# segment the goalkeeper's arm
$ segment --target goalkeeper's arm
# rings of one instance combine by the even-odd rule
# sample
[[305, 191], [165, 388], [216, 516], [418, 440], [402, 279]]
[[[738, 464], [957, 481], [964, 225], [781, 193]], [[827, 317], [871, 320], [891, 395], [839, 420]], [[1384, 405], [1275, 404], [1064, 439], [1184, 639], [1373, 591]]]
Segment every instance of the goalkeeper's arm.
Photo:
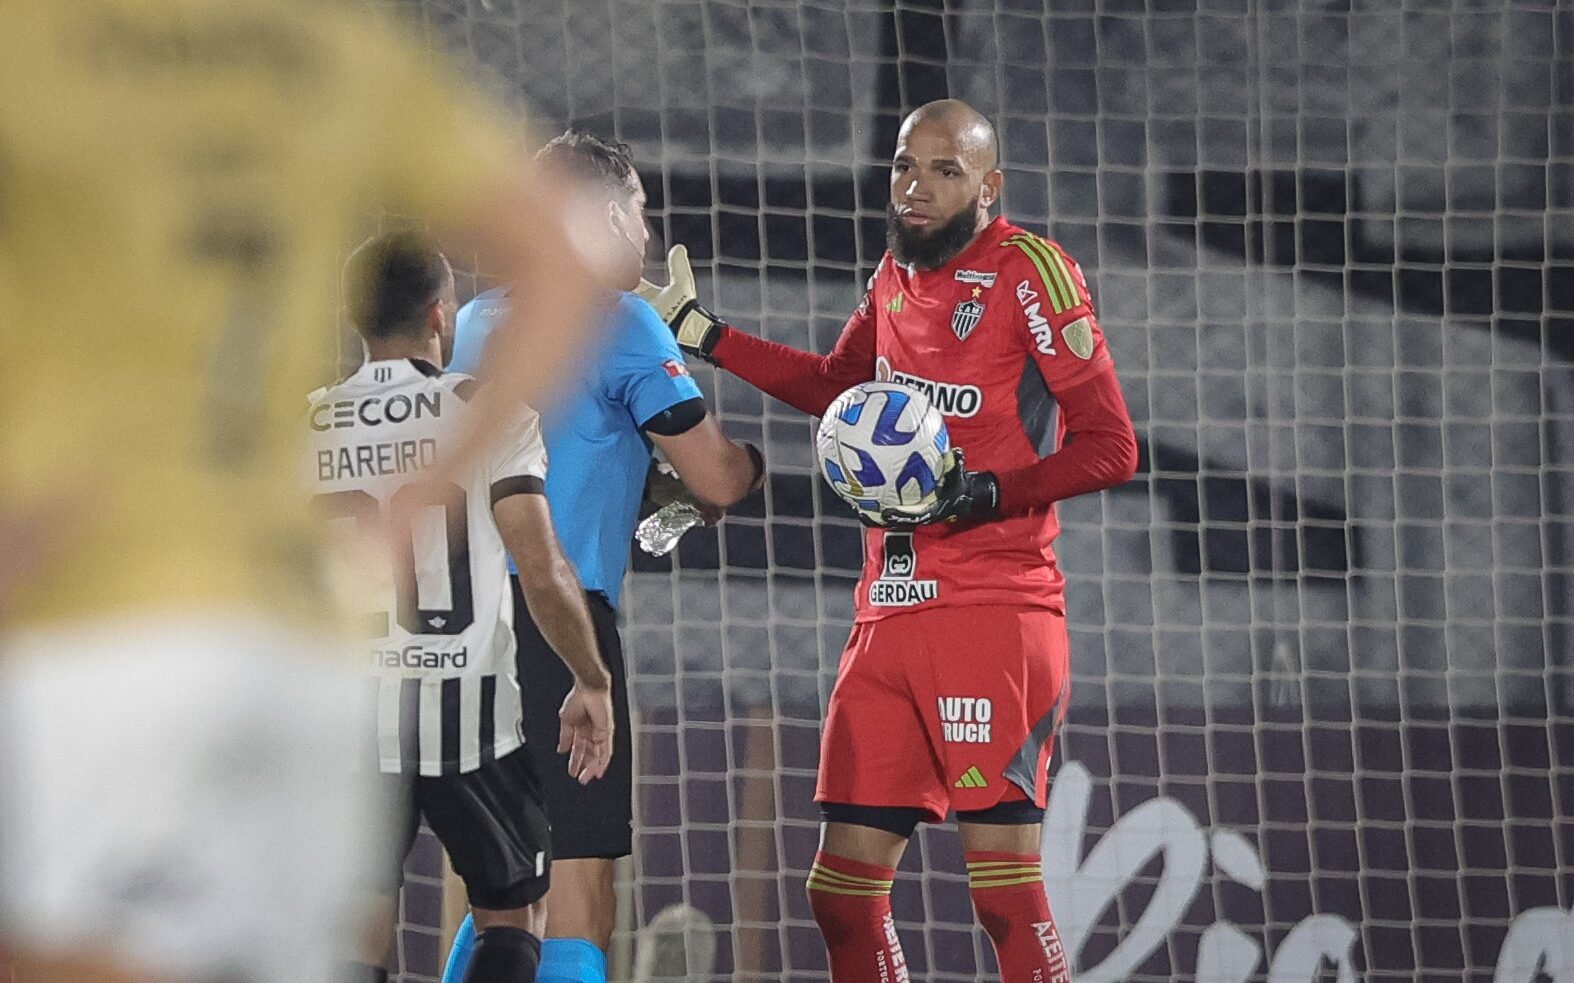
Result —
[[1059, 451], [1029, 466], [999, 473], [1000, 498], [999, 507], [1003, 514], [1012, 515], [1043, 509], [1061, 500], [1118, 486], [1134, 477], [1139, 461], [1139, 450], [1131, 418], [1113, 366], [1108, 366], [1082, 383], [1055, 394], [1066, 420], [1066, 436]]
[[886, 509], [877, 520], [866, 521], [889, 528], [907, 528], [951, 520], [987, 521], [1046, 509], [1061, 500], [1117, 486], [1133, 478], [1138, 464], [1138, 447], [1130, 416], [1112, 365], [1075, 386], [1055, 394], [1066, 421], [1066, 437], [1060, 450], [1026, 467], [1003, 472], [967, 471], [961, 449], [949, 453], [933, 499], [917, 510]]
[[651, 304], [676, 335], [680, 347], [688, 354], [699, 356], [728, 371], [766, 393], [808, 414], [820, 416], [831, 401], [851, 386], [874, 378], [875, 337], [873, 317], [863, 311], [852, 315], [832, 351], [824, 357], [754, 337], [736, 329], [698, 303], [696, 287], [685, 247], [677, 244], [668, 253], [669, 285], [660, 288], [642, 280], [638, 293]]

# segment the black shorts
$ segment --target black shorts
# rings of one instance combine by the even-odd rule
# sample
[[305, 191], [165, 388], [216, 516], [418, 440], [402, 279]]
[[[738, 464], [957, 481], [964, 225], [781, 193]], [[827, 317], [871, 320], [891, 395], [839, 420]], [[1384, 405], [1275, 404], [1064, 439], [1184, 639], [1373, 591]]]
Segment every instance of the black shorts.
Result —
[[519, 683], [523, 699], [526, 746], [544, 787], [547, 811], [552, 821], [553, 855], [555, 859], [618, 858], [632, 853], [633, 776], [631, 727], [625, 664], [616, 625], [616, 613], [604, 595], [587, 591], [586, 599], [602, 657], [612, 677], [615, 724], [613, 756], [606, 775], [583, 786], [567, 774], [567, 757], [556, 753], [559, 730], [559, 710], [572, 685], [572, 675], [532, 622], [515, 577], [513, 581]]
[[471, 906], [492, 910], [518, 909], [539, 901], [548, 891], [551, 858], [551, 833], [542, 799], [543, 792], [529, 755], [521, 748], [498, 759], [486, 761], [474, 772], [437, 777], [387, 775], [388, 782], [400, 785], [405, 795], [407, 821], [378, 890], [391, 894], [401, 884], [403, 860], [414, 841], [422, 815], [447, 851], [454, 869], [465, 884]]

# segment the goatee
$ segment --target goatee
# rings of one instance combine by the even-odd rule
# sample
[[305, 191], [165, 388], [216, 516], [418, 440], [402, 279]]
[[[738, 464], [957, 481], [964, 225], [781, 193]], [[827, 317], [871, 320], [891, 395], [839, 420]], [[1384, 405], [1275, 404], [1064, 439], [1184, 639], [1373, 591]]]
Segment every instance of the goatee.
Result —
[[900, 220], [894, 204], [887, 203], [887, 246], [898, 263], [925, 270], [937, 269], [947, 264], [970, 243], [975, 233], [978, 200], [976, 196], [952, 218], [930, 230], [910, 228]]

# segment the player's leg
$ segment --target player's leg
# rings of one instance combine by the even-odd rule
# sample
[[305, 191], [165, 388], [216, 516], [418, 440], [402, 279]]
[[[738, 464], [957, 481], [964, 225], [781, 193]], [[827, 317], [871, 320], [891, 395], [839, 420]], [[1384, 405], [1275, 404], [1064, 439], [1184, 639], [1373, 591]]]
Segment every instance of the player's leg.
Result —
[[[542, 906], [552, 912], [547, 928], [554, 926], [564, 935], [542, 938], [542, 966], [537, 975], [538, 983], [590, 982], [606, 980], [606, 952], [614, 926], [615, 910], [609, 906], [601, 911], [585, 909], [612, 892], [613, 865], [611, 861], [554, 861], [552, 872], [553, 885]], [[477, 930], [474, 915], [467, 915], [455, 936], [442, 976], [442, 983], [462, 983], [474, 950]], [[578, 882], [589, 876], [603, 880], [605, 884], [586, 885]], [[579, 908], [569, 908], [560, 917], [558, 904], [571, 905], [577, 901]]]
[[[483, 976], [472, 977], [468, 975], [477, 950], [479, 935], [477, 916], [489, 927], [499, 928], [490, 935], [488, 961], [495, 960], [502, 962], [504, 967], [494, 972], [502, 972], [504, 979], [512, 979], [507, 974], [515, 971], [517, 965], [527, 963], [536, 966], [530, 978], [540, 981], [539, 965], [545, 927], [545, 903], [530, 906], [524, 914], [530, 927], [521, 929], [519, 924], [507, 921], [508, 912], [478, 911], [466, 915], [456, 936], [442, 975], [442, 983], [463, 983], [468, 979], [482, 979], [495, 970], [489, 968], [477, 971]], [[505, 941], [516, 943], [522, 948], [518, 955], [508, 954]]]
[[475, 922], [475, 941], [461, 979], [467, 983], [528, 983], [537, 979], [550, 867], [550, 832], [539, 783], [528, 755], [518, 750], [466, 774], [417, 779], [417, 800], [428, 823], [449, 854], [454, 870], [465, 884]]
[[838, 803], [823, 803], [820, 845], [805, 886], [811, 911], [825, 941], [832, 983], [886, 983], [893, 979], [905, 979], [905, 958], [892, 919], [890, 896], [897, 866], [913, 830], [926, 815], [922, 810], [900, 807], [862, 807]]
[[[554, 862], [552, 888], [546, 899], [550, 913], [545, 941], [541, 983], [604, 983], [607, 977], [606, 955], [616, 923], [616, 905], [614, 859], [601, 857], [577, 857]], [[558, 836], [555, 830], [555, 840], [567, 840], [566, 849], [573, 851], [586, 849], [575, 845], [573, 838]]]
[[980, 608], [936, 613], [930, 633], [944, 648], [971, 653], [965, 664], [942, 656], [933, 662], [940, 741], [968, 867], [970, 892], [978, 918], [994, 945], [1003, 983], [1068, 983], [1069, 964], [1053, 923], [1042, 879], [1041, 828], [1047, 793], [1047, 768], [1055, 731], [1063, 712], [1069, 676], [1064, 618], [1044, 609]]
[[812, 912], [825, 940], [833, 983], [875, 983], [906, 978], [905, 959], [892, 920], [890, 897], [896, 866], [917, 823], [944, 818], [944, 799], [922, 719], [900, 668], [908, 646], [921, 643], [906, 632], [906, 617], [900, 616], [855, 626], [844, 653], [827, 712], [822, 741], [816, 796], [824, 818], [820, 845], [806, 886]]
[[544, 904], [534, 903], [519, 908], [505, 909], [473, 908], [473, 917], [476, 928], [476, 940], [463, 979], [467, 983], [528, 983], [538, 980], [546, 918]]
[[993, 942], [1003, 983], [1070, 983], [1069, 963], [1051, 915], [1043, 881], [1041, 849], [1042, 811], [1025, 799], [1000, 804], [991, 809], [957, 814], [968, 869], [970, 894], [980, 923]]
[[[625, 667], [613, 609], [601, 594], [586, 594], [600, 650], [613, 678], [615, 726], [613, 759], [605, 776], [584, 787], [567, 775], [565, 758], [557, 753], [558, 711], [572, 684], [571, 675], [531, 621], [516, 579], [512, 578], [518, 668], [524, 712], [525, 749], [542, 784], [553, 829], [551, 886], [544, 904], [549, 913], [538, 980], [542, 983], [606, 983], [606, 954], [616, 923], [615, 860], [632, 852], [632, 739]], [[451, 950], [442, 983], [461, 983], [470, 949], [461, 930]]]
[[[542, 967], [537, 976], [539, 983], [556, 983], [563, 980], [578, 982], [604, 980], [606, 976], [605, 950], [613, 931], [615, 911], [609, 906], [599, 911], [592, 909], [597, 899], [612, 893], [613, 866], [611, 861], [587, 860], [553, 861], [552, 886], [542, 906], [552, 912], [547, 927], [556, 926], [561, 936], [542, 938]], [[462, 983], [475, 947], [477, 930], [475, 916], [467, 914], [455, 936], [442, 976], [442, 983]], [[586, 878], [593, 878], [600, 883], [584, 884]]]

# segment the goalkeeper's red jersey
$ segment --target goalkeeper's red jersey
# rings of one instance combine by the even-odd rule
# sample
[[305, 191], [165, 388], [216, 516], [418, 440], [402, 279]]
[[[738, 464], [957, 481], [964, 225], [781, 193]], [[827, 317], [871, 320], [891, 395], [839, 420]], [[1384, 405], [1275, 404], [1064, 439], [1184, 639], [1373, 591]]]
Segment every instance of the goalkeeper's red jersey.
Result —
[[[818, 397], [787, 395], [785, 386], [761, 386], [816, 414], [843, 388], [867, 379], [894, 380], [923, 390], [946, 417], [952, 444], [965, 450], [967, 469], [1009, 472], [1031, 466], [1058, 450], [1066, 429], [1057, 395], [1113, 369], [1084, 278], [1077, 264], [1056, 244], [997, 218], [954, 261], [937, 270], [909, 270], [886, 252], [833, 352], [820, 360]], [[871, 529], [866, 532], [864, 568], [857, 592], [858, 622], [921, 608], [1004, 604], [1063, 609], [1063, 580], [1052, 546], [1059, 529], [1053, 504], [986, 522], [930, 525], [908, 534]], [[752, 366], [763, 362], [735, 332], [715, 349], [719, 364], [761, 385]]]

